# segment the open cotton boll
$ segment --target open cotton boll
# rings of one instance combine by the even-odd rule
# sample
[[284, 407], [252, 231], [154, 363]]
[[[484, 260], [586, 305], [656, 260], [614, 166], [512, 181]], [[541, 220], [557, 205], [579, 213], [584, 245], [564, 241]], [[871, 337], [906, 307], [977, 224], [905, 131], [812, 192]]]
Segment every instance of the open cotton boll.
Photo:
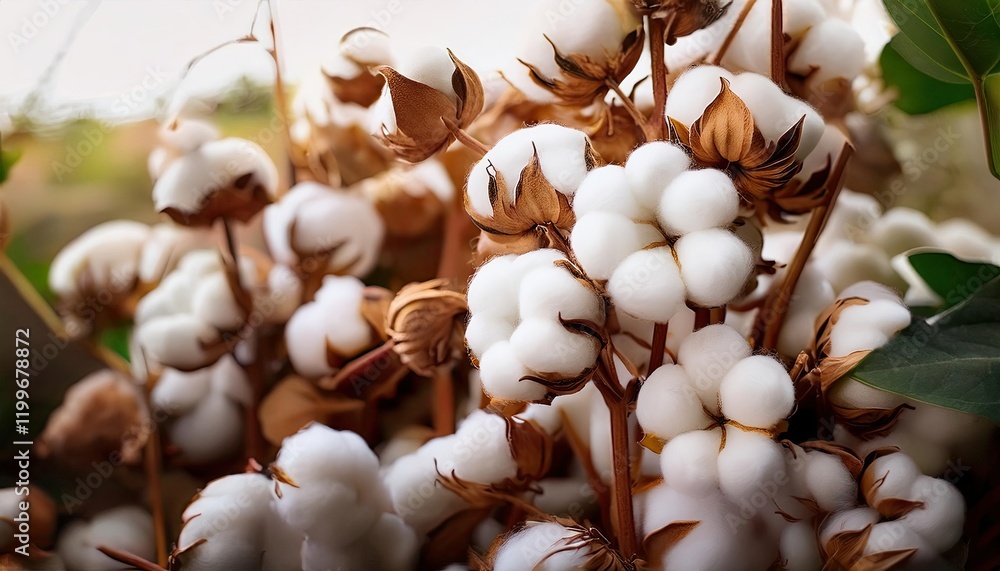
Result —
[[720, 428], [709, 430], [694, 430], [679, 435], [671, 439], [663, 449], [660, 456], [661, 468], [664, 479], [667, 484], [681, 492], [694, 497], [703, 497], [712, 493], [717, 493], [719, 482], [718, 462], [722, 432]]
[[822, 561], [813, 524], [809, 521], [799, 521], [789, 524], [782, 533], [779, 542], [780, 561], [782, 568], [788, 571], [810, 571], [822, 568]]
[[854, 506], [856, 502], [857, 490], [857, 482], [842, 462], [836, 456], [820, 452], [811, 452], [806, 454], [806, 461], [805, 482], [811, 498], [815, 500], [821, 510], [825, 512], [837, 512]]
[[677, 176], [665, 189], [660, 199], [658, 213], [658, 220], [668, 235], [677, 236], [704, 229], [727, 226], [736, 218], [739, 208], [739, 196], [731, 179], [723, 172], [715, 169], [688, 170]]
[[623, 260], [631, 254], [654, 243], [662, 242], [664, 238], [654, 225], [634, 221], [624, 215], [612, 212], [592, 211], [577, 220], [570, 237], [570, 243], [574, 253], [582, 268], [591, 279], [607, 280]]
[[728, 426], [724, 428], [726, 441], [725, 446], [719, 454], [718, 465], [720, 487], [724, 494], [735, 501], [746, 500], [755, 494], [770, 496], [777, 492], [778, 485], [767, 485], [784, 478], [784, 460], [780, 445], [773, 441], [769, 436], [756, 432], [750, 432]]
[[665, 141], [653, 141], [645, 144], [635, 149], [629, 156], [624, 167], [629, 190], [640, 205], [654, 213], [659, 206], [661, 194], [668, 184], [691, 166], [691, 159], [680, 147]]
[[804, 160], [816, 146], [825, 132], [825, 123], [821, 115], [806, 103], [786, 94], [766, 76], [753, 73], [743, 73], [736, 76], [731, 85], [731, 89], [750, 109], [756, 125], [765, 139], [769, 141], [776, 141], [802, 118], [805, 117], [798, 149], [794, 155], [797, 160]]
[[705, 65], [700, 65], [687, 70], [676, 79], [671, 87], [670, 92], [673, 96], [667, 98], [665, 110], [667, 116], [687, 126], [692, 125], [697, 119], [701, 117], [707, 107], [720, 94], [723, 78], [731, 83], [736, 78], [732, 73], [722, 67]]
[[210, 364], [216, 355], [209, 349], [221, 343], [221, 337], [217, 330], [195, 316], [187, 314], [179, 314], [160, 317], [143, 324], [137, 328], [136, 334], [146, 357], [165, 366], [183, 370], [194, 370]]
[[520, 275], [514, 271], [514, 261], [520, 257], [510, 254], [493, 258], [481, 265], [471, 279], [468, 287], [467, 298], [470, 311], [473, 315], [481, 315], [490, 314], [516, 321], [518, 317], [518, 286], [520, 282]]
[[[758, 4], [752, 7], [722, 60], [723, 64], [729, 67], [764, 74], [769, 73], [770, 54], [766, 47], [770, 45], [771, 23], [771, 7], [768, 3]], [[797, 0], [793, 2], [785, 2], [782, 6], [782, 32], [794, 41], [800, 38], [806, 30], [824, 20], [826, 12], [818, 0]]]
[[564, 320], [584, 319], [600, 324], [604, 319], [604, 302], [593, 289], [576, 278], [564, 268], [552, 266], [539, 268], [528, 272], [521, 281], [519, 296], [519, 312], [522, 319], [549, 319], [557, 321], [560, 317]]
[[[867, 304], [845, 307], [840, 313], [839, 318], [830, 335], [830, 356], [835, 357], [845, 356], [855, 351], [875, 349], [885, 344], [890, 338], [909, 324], [911, 319], [908, 309], [899, 301], [897, 296], [892, 299], [873, 299]], [[846, 297], [843, 291], [840, 297]], [[851, 288], [843, 290], [847, 293]]]
[[[803, 270], [788, 306], [783, 326], [779, 335], [777, 347], [780, 355], [791, 357], [796, 356], [803, 350], [807, 349], [810, 342], [815, 336], [817, 318], [836, 298], [833, 288], [814, 264], [816, 262], [808, 262]], [[779, 273], [776, 277], [783, 275]]]
[[532, 373], [519, 358], [508, 340], [500, 340], [490, 346], [482, 355], [479, 362], [480, 376], [484, 392], [492, 398], [502, 401], [536, 401], [542, 399], [548, 391], [544, 386], [533, 381], [520, 379]]
[[174, 420], [169, 427], [168, 432], [171, 442], [178, 448], [185, 459], [193, 463], [200, 464], [226, 458], [238, 451], [243, 441], [244, 412], [242, 406], [218, 392], [211, 392], [191, 412]]
[[880, 247], [891, 257], [914, 248], [927, 246], [934, 247], [940, 246], [935, 227], [932, 221], [922, 212], [906, 207], [896, 207], [886, 211], [882, 216], [874, 221], [865, 233], [861, 236], [859, 241], [874, 244]]
[[652, 220], [653, 216], [649, 209], [641, 205], [629, 190], [629, 180], [624, 167], [613, 165], [608, 165], [591, 170], [580, 185], [573, 199], [573, 209], [578, 219], [591, 212], [614, 212], [634, 220]]
[[862, 281], [875, 281], [881, 283], [895, 284], [899, 281], [892, 268], [890, 259], [881, 248], [870, 244], [858, 244], [846, 241], [836, 241], [822, 251], [822, 255], [809, 262], [823, 274], [835, 291], [839, 292], [850, 285]]
[[945, 552], [956, 544], [962, 535], [965, 516], [965, 502], [963, 496], [954, 485], [944, 480], [927, 476], [921, 476], [914, 481], [910, 495], [906, 498], [924, 503], [923, 505], [908, 512], [898, 520], [920, 536], [938, 552]]
[[686, 289], [672, 251], [669, 245], [636, 251], [624, 259], [613, 272], [607, 284], [607, 290], [615, 306], [623, 312], [635, 318], [665, 324], [670, 318], [683, 309]]
[[[186, 373], [170, 368], [165, 368], [159, 377], [150, 395], [151, 404], [157, 409], [172, 415], [181, 415], [191, 411], [207, 396], [211, 389], [212, 383], [211, 375], [212, 368], [207, 367], [196, 371]], [[230, 355], [222, 359], [233, 359]]]
[[[215, 273], [203, 278], [191, 294], [191, 305], [192, 313], [216, 329], [227, 331], [236, 330], [245, 322], [247, 315], [237, 302], [233, 293], [232, 287], [223, 273]], [[247, 274], [241, 266], [241, 274]]]
[[746, 426], [758, 428], [769, 428], [775, 425], [790, 414], [795, 402], [795, 393], [793, 384], [783, 365], [772, 357], [761, 355], [756, 355], [740, 360], [726, 374], [719, 386], [719, 397], [722, 412], [726, 417]]
[[570, 330], [556, 320], [533, 318], [521, 322], [510, 339], [510, 344], [514, 352], [525, 367], [539, 373], [550, 373], [565, 377], [574, 377], [593, 365], [597, 357], [599, 348], [597, 340], [585, 334]]
[[334, 372], [327, 359], [327, 351], [331, 349], [343, 357], [350, 357], [367, 347], [372, 341], [372, 333], [370, 325], [361, 313], [360, 307], [362, 302], [364, 285], [360, 280], [350, 277], [326, 276], [315, 297], [315, 301], [302, 305], [289, 319], [285, 331], [285, 338], [289, 353], [289, 358], [295, 370], [304, 376], [315, 378]]
[[498, 482], [516, 475], [518, 468], [507, 438], [508, 421], [501, 416], [483, 411], [476, 411], [461, 422], [449, 449], [451, 466], [442, 466], [442, 473], [450, 473], [453, 468], [456, 477], [464, 480], [482, 483]]
[[586, 568], [598, 546], [597, 540], [583, 541], [576, 539], [581, 533], [581, 529], [570, 529], [556, 522], [544, 521], [528, 521], [505, 538], [495, 553], [492, 569], [496, 571], [518, 571], [529, 569], [536, 571], [555, 571]]
[[[89, 229], [64, 247], [54, 258], [49, 270], [49, 286], [56, 295], [63, 299], [72, 300], [79, 296], [105, 289], [112, 293], [123, 292], [130, 288], [137, 275], [139, 254], [150, 235], [150, 227], [138, 222], [120, 220], [104, 223]], [[87, 284], [87, 291], [81, 291], [82, 284]]]
[[[833, 384], [829, 391], [828, 396], [830, 402], [839, 406], [854, 408], [894, 408], [906, 402], [904, 398], [897, 394], [875, 388], [850, 377], [840, 379]], [[903, 415], [904, 418], [913, 412], [911, 411]]]
[[881, 517], [874, 509], [866, 506], [848, 509], [831, 514], [824, 520], [819, 532], [820, 543], [827, 544], [837, 533], [859, 531], [880, 521]]
[[689, 385], [690, 381], [682, 366], [677, 365], [664, 365], [651, 373], [640, 389], [636, 407], [636, 417], [645, 432], [667, 440], [689, 431], [703, 429], [711, 423], [711, 419], [704, 412], [701, 401]]
[[146, 511], [136, 506], [123, 506], [100, 512], [88, 522], [78, 520], [67, 525], [60, 535], [57, 545], [59, 555], [67, 565], [68, 571], [114, 571], [122, 568], [122, 564], [114, 560], [97, 550], [97, 546], [106, 546], [130, 553], [144, 559], [151, 560], [155, 557], [155, 550], [152, 518]]
[[514, 259], [511, 275], [518, 283], [527, 273], [537, 269], [554, 265], [556, 262], [566, 260], [565, 254], [558, 250], [550, 248], [544, 248], [517, 255]]
[[909, 499], [912, 495], [911, 491], [915, 482], [922, 474], [912, 459], [901, 451], [876, 458], [866, 469], [862, 477], [862, 484], [868, 504], [881, 512], [880, 505], [883, 500], [894, 498], [900, 498]]
[[974, 260], [996, 261], [1000, 252], [1000, 244], [995, 237], [976, 224], [964, 218], [954, 218], [937, 224], [937, 235], [941, 246], [958, 257]]
[[738, 295], [752, 274], [754, 261], [750, 251], [746, 244], [729, 231], [721, 229], [707, 229], [684, 235], [674, 245], [681, 276], [687, 291], [687, 298], [693, 302], [704, 307], [724, 306]]
[[489, 314], [478, 313], [471, 316], [465, 330], [465, 337], [467, 345], [474, 356], [481, 359], [488, 350], [496, 343], [502, 341], [508, 341], [516, 326], [509, 320]]
[[[415, 452], [400, 458], [385, 470], [382, 475], [383, 480], [391, 495], [393, 510], [411, 527], [420, 535], [426, 534], [444, 521], [451, 515], [460, 511], [468, 505], [463, 500], [437, 482], [439, 467], [444, 474], [453, 464], [453, 446], [456, 441], [454, 435], [429, 440]], [[435, 460], [440, 465], [435, 467]]]
[[536, 151], [543, 176], [558, 192], [571, 197], [587, 175], [592, 157], [589, 151], [589, 139], [583, 132], [554, 124], [540, 124], [515, 131], [497, 142], [469, 172], [466, 189], [469, 207], [482, 216], [491, 216], [493, 213], [489, 198], [490, 177], [488, 172], [493, 170], [503, 178], [509, 190], [508, 200], [513, 201], [521, 171], [531, 160]]
[[901, 521], [885, 521], [873, 525], [862, 555], [871, 555], [877, 553], [905, 550], [917, 550], [907, 560], [908, 568], [919, 569], [947, 569], [947, 564], [941, 560], [936, 551], [920, 536], [914, 532]]
[[713, 324], [692, 333], [681, 342], [677, 354], [678, 362], [682, 365], [690, 380], [690, 384], [708, 409], [714, 413], [719, 413], [719, 384], [733, 366], [751, 355], [751, 349], [745, 338], [732, 327], [722, 324]]
[[865, 64], [865, 44], [863, 39], [849, 23], [839, 19], [829, 18], [819, 23], [808, 30], [788, 60], [788, 70], [799, 75], [808, 76], [808, 81], [820, 83], [836, 79], [843, 79], [849, 82], [858, 76]]

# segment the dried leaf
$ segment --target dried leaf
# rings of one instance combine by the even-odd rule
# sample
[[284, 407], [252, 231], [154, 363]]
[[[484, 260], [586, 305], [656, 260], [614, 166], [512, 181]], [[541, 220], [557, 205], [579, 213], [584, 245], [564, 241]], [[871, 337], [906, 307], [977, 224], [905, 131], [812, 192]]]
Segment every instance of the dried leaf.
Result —
[[515, 417], [506, 418], [507, 423], [506, 436], [513, 457], [517, 465], [517, 479], [521, 481], [535, 481], [548, 473], [551, 464], [553, 441], [552, 437], [531, 420], [526, 421]]
[[270, 391], [260, 404], [259, 417], [263, 436], [272, 444], [279, 445], [285, 437], [292, 435], [311, 422], [329, 424], [331, 417], [339, 413], [358, 411], [365, 407], [364, 401], [348, 398], [339, 394], [324, 394], [311, 382], [301, 377], [293, 375], [285, 378]]
[[648, 534], [643, 540], [643, 548], [649, 561], [661, 561], [668, 551], [675, 546], [681, 541], [699, 525], [701, 521], [675, 521], [663, 527]]

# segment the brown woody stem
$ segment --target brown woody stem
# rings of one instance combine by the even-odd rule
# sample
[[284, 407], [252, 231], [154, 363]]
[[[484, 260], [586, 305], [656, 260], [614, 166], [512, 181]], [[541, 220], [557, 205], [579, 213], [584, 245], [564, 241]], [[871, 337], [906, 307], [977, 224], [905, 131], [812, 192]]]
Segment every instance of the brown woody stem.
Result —
[[450, 365], [438, 367], [432, 380], [433, 386], [433, 404], [432, 408], [435, 436], [444, 436], [454, 433], [455, 427], [455, 403], [454, 384]]
[[707, 326], [711, 323], [710, 308], [698, 307], [694, 308], [695, 315], [694, 320], [693, 331], [697, 331]]
[[826, 200], [813, 211], [801, 243], [787, 269], [779, 287], [772, 288], [758, 314], [753, 330], [754, 346], [770, 352], [776, 348], [783, 321], [798, 281], [835, 204], [837, 198], [844, 183], [844, 170], [853, 150], [849, 144], [844, 144], [836, 164], [827, 182], [828, 188]]
[[107, 546], [100, 545], [95, 548], [105, 555], [130, 567], [144, 571], [167, 571], [163, 566], [148, 561], [136, 555]]
[[783, 20], [783, 0], [772, 0], [771, 19], [770, 73], [772, 81], [780, 87], [786, 90], [786, 67], [784, 43]]
[[666, 22], [662, 19], [649, 17], [648, 22], [649, 39], [650, 45], [652, 87], [654, 100], [653, 111], [648, 124], [656, 139], [665, 139], [667, 135], [667, 129], [665, 117], [665, 107], [667, 96], [667, 86], [666, 79], [668, 70], [665, 61]]
[[757, 0], [747, 0], [737, 17], [733, 25], [730, 29], [719, 48], [713, 55], [706, 59], [706, 63], [717, 66], [729, 48], [736, 35], [741, 28], [749, 12], [755, 4]]
[[479, 157], [485, 156], [489, 149], [487, 146], [460, 127], [453, 121], [445, 117], [441, 117], [442, 121], [457, 140], [471, 150], [477, 153]]
[[727, 312], [727, 308], [723, 306], [716, 307], [710, 308], [709, 313], [709, 324], [721, 324], [725, 322]]
[[[162, 455], [158, 428], [153, 422], [144, 451], [144, 467], [149, 486], [151, 514], [153, 521], [157, 563], [161, 566], [166, 566], [168, 561], [165, 516], [160, 475]], [[146, 396], [149, 403], [149, 388], [147, 384]]]
[[628, 421], [631, 404], [631, 391], [621, 389], [610, 353], [605, 353], [602, 357], [595, 380], [609, 411], [612, 449], [612, 489], [615, 500], [612, 507], [614, 529], [618, 550], [628, 562], [637, 557], [637, 547], [632, 493], [631, 462], [630, 454], [631, 444]]
[[663, 364], [666, 345], [666, 341], [668, 332], [668, 323], [656, 323], [654, 326], [651, 346], [649, 363], [647, 369], [647, 377]]

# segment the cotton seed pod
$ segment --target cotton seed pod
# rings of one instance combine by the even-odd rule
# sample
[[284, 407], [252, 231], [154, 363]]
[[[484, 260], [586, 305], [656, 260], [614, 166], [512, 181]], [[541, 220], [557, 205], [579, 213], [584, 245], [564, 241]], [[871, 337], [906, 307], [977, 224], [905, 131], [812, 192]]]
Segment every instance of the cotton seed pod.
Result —
[[636, 407], [636, 418], [644, 431], [663, 440], [668, 440], [689, 431], [703, 429], [710, 425], [712, 421], [704, 412], [701, 402], [689, 386], [690, 380], [680, 365], [664, 365], [651, 373], [640, 389]]
[[680, 147], [665, 141], [655, 141], [644, 144], [633, 151], [629, 156], [625, 166], [625, 172], [629, 189], [636, 201], [649, 211], [655, 212], [659, 206], [661, 194], [672, 181], [691, 166], [690, 158]]
[[247, 222], [275, 198], [277, 190], [278, 176], [276, 167], [261, 147], [248, 140], [232, 137], [204, 143], [196, 149], [173, 162], [157, 181], [153, 189], [153, 199], [157, 211], [166, 213], [178, 224], [193, 226], [208, 226], [220, 217]]
[[19, 534], [17, 518], [23, 519], [20, 503], [28, 502], [27, 515], [31, 530], [30, 543], [36, 547], [47, 548], [51, 545], [57, 517], [56, 507], [51, 498], [39, 487], [32, 485], [25, 487], [15, 487], [0, 489], [0, 556], [15, 553], [14, 549], [22, 544], [14, 534]]
[[604, 303], [590, 284], [574, 276], [562, 267], [552, 266], [535, 269], [526, 273], [521, 282], [519, 290], [519, 312], [522, 319], [579, 320], [586, 320], [601, 324], [604, 320]]
[[89, 521], [77, 520], [70, 523], [61, 532], [57, 545], [57, 551], [67, 566], [67, 571], [113, 571], [121, 569], [122, 564], [114, 560], [97, 550], [97, 546], [107, 546], [149, 560], [155, 559], [155, 549], [152, 517], [144, 510], [136, 506], [123, 506], [104, 511], [98, 514]]
[[753, 259], [749, 248], [738, 238], [729, 231], [720, 229], [709, 229], [690, 233], [683, 236], [675, 243], [674, 249], [682, 278], [687, 290], [687, 298], [693, 302], [704, 307], [724, 306], [738, 295], [753, 272]]
[[658, 220], [665, 231], [672, 236], [677, 236], [700, 230], [728, 226], [735, 220], [739, 210], [740, 198], [732, 181], [724, 172], [714, 169], [689, 170], [679, 174], [666, 188], [659, 200]]
[[532, 373], [520, 359], [507, 339], [503, 339], [491, 344], [480, 356], [479, 361], [480, 377], [484, 392], [493, 399], [502, 402], [508, 401], [525, 402], [539, 401], [545, 397], [547, 390], [545, 386], [530, 380], [520, 380]]
[[570, 520], [553, 518], [540, 521], [528, 520], [517, 526], [508, 533], [496, 539], [486, 557], [494, 571], [516, 571], [527, 569], [542, 571], [554, 571], [568, 569], [598, 568], [607, 569], [625, 569], [625, 564], [604, 537]]
[[668, 246], [638, 250], [625, 258], [615, 269], [607, 284], [607, 290], [615, 306], [623, 312], [636, 318], [664, 324], [679, 311], [683, 309], [686, 290], [673, 250]]
[[408, 238], [422, 236], [431, 231], [432, 227], [440, 221], [448, 205], [453, 202], [456, 189], [441, 160], [429, 159], [409, 168], [396, 168], [364, 180], [352, 187], [373, 204], [379, 216], [384, 222], [386, 233], [391, 236]]
[[346, 360], [361, 352], [374, 342], [373, 330], [361, 311], [364, 294], [364, 284], [354, 277], [326, 276], [313, 301], [302, 305], [289, 319], [285, 331], [285, 338], [291, 363], [298, 373], [308, 378], [316, 378], [331, 374]]
[[721, 491], [733, 501], [750, 500], [754, 495], [773, 496], [779, 487], [773, 483], [784, 477], [784, 461], [780, 446], [767, 435], [725, 426], [725, 445], [719, 455], [718, 466]]
[[637, 222], [623, 215], [611, 212], [594, 211], [585, 215], [577, 221], [570, 236], [570, 243], [576, 257], [585, 273], [592, 279], [607, 280], [624, 259], [633, 253], [653, 244], [664, 242], [664, 238], [655, 225]]
[[510, 339], [511, 347], [522, 363], [528, 368], [544, 375], [553, 375], [563, 378], [575, 377], [593, 365], [597, 359], [599, 348], [598, 341], [591, 336], [572, 330], [555, 320], [534, 318], [522, 321], [515, 330]]
[[428, 47], [409, 53], [398, 69], [385, 65], [376, 68], [387, 82], [379, 101], [375, 105], [374, 112], [380, 127], [373, 135], [401, 159], [414, 163], [422, 161], [444, 149], [455, 140], [451, 128], [466, 128], [481, 112], [484, 101], [483, 87], [476, 72], [461, 61], [449, 50]]
[[904, 503], [909, 503], [914, 483], [921, 475], [919, 470], [911, 458], [904, 454], [898, 452], [877, 458], [868, 466], [862, 476], [861, 485], [867, 503], [884, 515], [895, 516], [900, 508], [900, 499]]
[[610, 212], [617, 213], [634, 220], [652, 220], [652, 214], [649, 209], [641, 205], [630, 191], [628, 176], [624, 167], [613, 165], [608, 165], [592, 169], [580, 185], [573, 199], [573, 210], [578, 219], [591, 212]]
[[370, 272], [376, 264], [385, 231], [382, 221], [370, 202], [359, 196], [314, 182], [308, 181], [297, 184], [277, 202], [265, 208], [263, 221], [265, 238], [270, 252], [278, 262], [294, 267], [307, 274], [330, 273], [363, 276]]
[[450, 362], [462, 353], [463, 344], [461, 323], [464, 319], [468, 309], [464, 295], [446, 288], [447, 280], [433, 280], [428, 282], [409, 284], [401, 289], [390, 303], [386, 320], [386, 331], [393, 343], [393, 350], [399, 355], [402, 362], [418, 374], [431, 377], [437, 368]]
[[723, 416], [746, 426], [765, 429], [773, 427], [790, 414], [795, 402], [795, 391], [791, 380], [781, 363], [770, 357], [762, 355], [748, 357], [737, 362], [726, 374], [719, 386], [719, 399]]
[[101, 461], [114, 456], [127, 464], [136, 464], [140, 459], [148, 431], [142, 429], [149, 417], [138, 388], [132, 379], [121, 373], [106, 368], [91, 374], [76, 382], [67, 390], [62, 403], [50, 416], [36, 446], [41, 457], [54, 457], [63, 462], [88, 466], [93, 461]]
[[719, 479], [719, 469], [718, 464], [722, 432], [722, 428], [714, 428], [710, 430], [693, 430], [674, 437], [664, 447], [660, 456], [662, 474], [667, 485], [691, 497], [704, 497], [710, 494], [718, 493]]
[[681, 342], [677, 353], [678, 363], [682, 365], [689, 377], [691, 386], [701, 399], [705, 407], [714, 414], [720, 415], [719, 398], [719, 386], [726, 374], [738, 363], [750, 356], [752, 351], [749, 344], [741, 334], [730, 326], [722, 324], [714, 324], [702, 328], [692, 333]]

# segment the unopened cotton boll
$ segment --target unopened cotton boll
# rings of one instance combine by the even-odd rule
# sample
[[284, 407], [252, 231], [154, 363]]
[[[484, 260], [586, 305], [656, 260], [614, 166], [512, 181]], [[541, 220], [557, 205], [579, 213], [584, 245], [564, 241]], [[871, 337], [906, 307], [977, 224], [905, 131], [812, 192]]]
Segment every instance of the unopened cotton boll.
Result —
[[666, 116], [688, 126], [692, 125], [697, 119], [701, 117], [707, 107], [720, 93], [723, 79], [731, 83], [736, 78], [732, 73], [722, 67], [702, 65], [694, 67], [680, 75], [674, 82], [670, 90], [672, 97], [667, 97], [666, 108]]
[[825, 123], [821, 115], [807, 104], [786, 94], [767, 77], [754, 73], [742, 73], [735, 77], [731, 86], [733, 92], [745, 103], [752, 113], [755, 123], [767, 141], [776, 141], [804, 116], [804, 121], [798, 148], [795, 154], [797, 160], [804, 160], [819, 142], [825, 130]]
[[761, 428], [771, 428], [791, 413], [795, 400], [795, 393], [793, 384], [782, 364], [773, 358], [761, 354], [740, 360], [728, 371], [719, 386], [719, 397], [722, 412], [726, 417], [746, 426]]
[[664, 365], [651, 373], [640, 389], [636, 407], [636, 417], [645, 432], [667, 440], [689, 431], [703, 429], [711, 423], [711, 419], [704, 412], [701, 401], [689, 385], [689, 379], [681, 365]]
[[740, 333], [730, 326], [721, 323], [707, 326], [692, 333], [681, 342], [677, 354], [678, 361], [684, 368], [690, 379], [690, 383], [708, 409], [714, 413], [719, 414], [719, 384], [733, 366], [751, 355], [750, 345]]
[[676, 242], [674, 246], [683, 281], [686, 287], [688, 299], [704, 307], [724, 306], [738, 295], [751, 275], [754, 263], [750, 250], [742, 241], [729, 231], [721, 229], [707, 229], [684, 235]]
[[691, 158], [679, 147], [666, 141], [653, 141], [640, 146], [629, 155], [625, 167], [625, 171], [628, 187], [638, 203], [651, 212], [655, 212], [659, 205], [661, 193], [673, 180], [691, 166]]
[[704, 229], [727, 226], [737, 217], [739, 206], [739, 196], [731, 179], [724, 172], [714, 169], [689, 170], [681, 173], [666, 187], [659, 201], [658, 220], [668, 234], [677, 236]]
[[592, 279], [607, 280], [626, 257], [635, 252], [664, 239], [654, 225], [637, 222], [620, 214], [609, 212], [594, 211], [585, 215], [576, 222], [570, 237], [570, 243], [574, 253], [582, 268]]
[[855, 506], [857, 493], [857, 482], [842, 462], [834, 455], [821, 452], [811, 452], [806, 454], [806, 470], [804, 476], [805, 482], [810, 495], [824, 512], [835, 512]]
[[591, 212], [612, 212], [620, 214], [628, 218], [639, 220], [652, 220], [651, 211], [640, 204], [630, 191], [628, 176], [624, 167], [613, 165], [607, 165], [590, 171], [579, 187], [573, 198], [573, 209], [578, 219]]
[[560, 323], [554, 320], [533, 318], [521, 322], [510, 339], [512, 349], [522, 363], [528, 368], [539, 373], [550, 373], [565, 377], [574, 377], [593, 365], [597, 357], [599, 348], [597, 340], [585, 334], [568, 329]]
[[722, 429], [716, 428], [710, 430], [694, 430], [679, 435], [671, 439], [663, 449], [660, 456], [661, 468], [664, 479], [667, 484], [681, 492], [694, 497], [703, 497], [711, 493], [717, 493], [719, 482], [718, 461], [720, 450]]
[[746, 431], [726, 426], [726, 444], [719, 455], [718, 466], [721, 489], [725, 495], [735, 501], [748, 500], [758, 493], [770, 499], [778, 490], [778, 481], [786, 477], [784, 470], [785, 465], [780, 445], [764, 434]]
[[607, 284], [607, 290], [615, 306], [623, 312], [635, 318], [664, 324], [685, 307], [684, 303], [686, 290], [671, 248], [665, 246], [636, 251], [624, 259], [613, 272]]
[[851, 81], [861, 72], [865, 62], [865, 43], [856, 30], [848, 23], [840, 19], [830, 18], [819, 23], [809, 30], [788, 60], [788, 68], [791, 72], [808, 77], [809, 81], [820, 83], [836, 79]]
[[152, 518], [146, 511], [136, 506], [122, 506], [99, 513], [88, 522], [78, 520], [71, 523], [62, 531], [57, 544], [57, 551], [68, 567], [68, 571], [113, 571], [121, 569], [121, 564], [97, 550], [97, 546], [106, 546], [130, 553], [144, 559], [150, 560], [155, 557], [155, 550]]
[[548, 390], [542, 385], [529, 380], [520, 380], [526, 376], [532, 374], [516, 354], [509, 341], [501, 339], [489, 347], [482, 355], [479, 362], [480, 376], [484, 391], [492, 398], [503, 401], [536, 401], [542, 399]]
[[519, 296], [519, 312], [522, 319], [536, 318], [558, 320], [572, 320], [581, 319], [598, 323], [603, 322], [604, 316], [603, 301], [590, 286], [583, 283], [563, 268], [552, 266], [539, 268], [527, 273], [521, 281]]

